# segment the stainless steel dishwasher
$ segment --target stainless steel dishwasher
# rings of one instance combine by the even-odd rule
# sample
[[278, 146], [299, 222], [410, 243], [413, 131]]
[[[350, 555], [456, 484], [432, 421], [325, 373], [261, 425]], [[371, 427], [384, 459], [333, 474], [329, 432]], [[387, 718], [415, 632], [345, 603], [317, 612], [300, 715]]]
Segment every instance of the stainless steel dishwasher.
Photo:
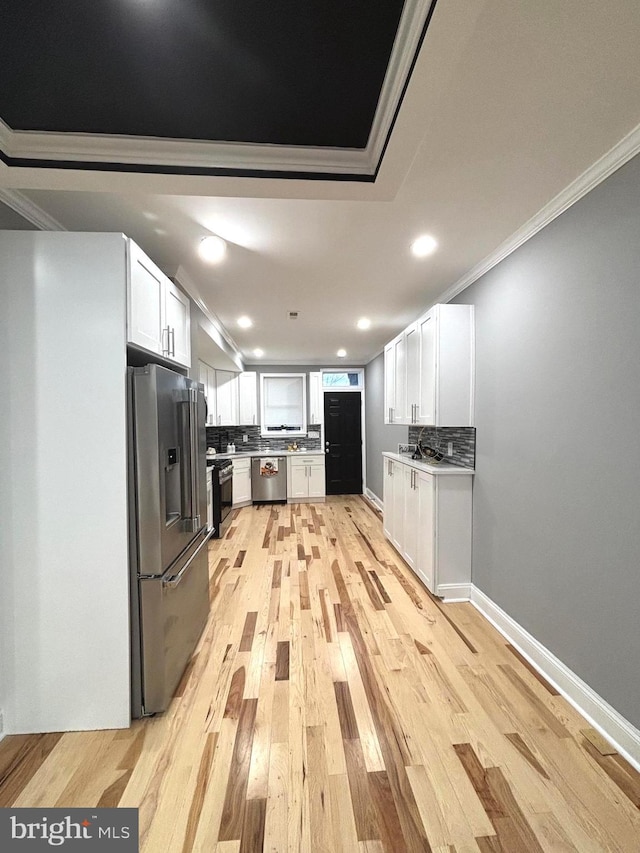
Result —
[[267, 502], [287, 502], [287, 458], [283, 456], [276, 457], [254, 457], [251, 462], [252, 503]]

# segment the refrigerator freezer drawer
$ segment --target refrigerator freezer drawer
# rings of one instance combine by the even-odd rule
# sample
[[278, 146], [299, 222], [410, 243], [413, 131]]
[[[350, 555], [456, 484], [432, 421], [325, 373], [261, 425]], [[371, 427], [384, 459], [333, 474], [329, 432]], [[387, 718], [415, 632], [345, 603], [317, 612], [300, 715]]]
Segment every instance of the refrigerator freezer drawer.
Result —
[[133, 708], [133, 716], [148, 715], [166, 710], [192, 653], [197, 644], [209, 614], [208, 540], [204, 540], [191, 556], [162, 578], [142, 578], [139, 583], [141, 632], [142, 709]]

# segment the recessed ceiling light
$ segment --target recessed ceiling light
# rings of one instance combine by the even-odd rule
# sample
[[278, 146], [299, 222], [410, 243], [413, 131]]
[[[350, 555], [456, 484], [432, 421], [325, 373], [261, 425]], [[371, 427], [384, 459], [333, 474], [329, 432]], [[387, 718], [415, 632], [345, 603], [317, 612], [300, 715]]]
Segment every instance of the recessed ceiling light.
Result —
[[253, 350], [254, 357], [255, 356], [259, 358], [263, 356], [264, 352], [261, 348], [257, 348]]
[[202, 239], [198, 247], [198, 251], [202, 259], [210, 263], [218, 263], [223, 260], [226, 253], [226, 243], [220, 236], [212, 235]]
[[416, 257], [424, 257], [434, 252], [438, 245], [437, 241], [430, 235], [422, 235], [413, 242], [411, 246], [411, 250]]
[[369, 329], [371, 325], [371, 320], [367, 318], [362, 318], [358, 320], [357, 324], [357, 328], [363, 330]]
[[240, 316], [237, 321], [238, 325], [242, 328], [249, 328], [253, 325], [253, 321], [249, 317], [245, 316]]
[[337, 356], [341, 358], [347, 357], [346, 356], [347, 354], [345, 349], [339, 349], [337, 352]]

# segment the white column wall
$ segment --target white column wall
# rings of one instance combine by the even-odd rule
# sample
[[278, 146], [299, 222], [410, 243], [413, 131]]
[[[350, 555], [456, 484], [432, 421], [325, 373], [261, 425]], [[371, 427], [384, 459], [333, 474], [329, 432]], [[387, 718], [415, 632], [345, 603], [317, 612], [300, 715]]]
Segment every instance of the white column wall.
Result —
[[0, 330], [5, 366], [0, 419], [0, 642], [0, 708], [4, 715], [4, 734], [123, 727], [129, 726], [129, 612], [127, 532], [125, 371], [126, 367], [126, 256], [124, 236], [117, 234], [92, 234], [1, 232], [0, 237]]

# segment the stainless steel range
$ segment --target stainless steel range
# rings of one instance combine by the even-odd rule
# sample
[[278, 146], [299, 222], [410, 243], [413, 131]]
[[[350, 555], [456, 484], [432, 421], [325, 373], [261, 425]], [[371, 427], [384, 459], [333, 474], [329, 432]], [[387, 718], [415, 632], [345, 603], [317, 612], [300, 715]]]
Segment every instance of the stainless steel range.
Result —
[[232, 513], [233, 489], [233, 465], [230, 459], [211, 459], [207, 460], [209, 467], [208, 472], [212, 479], [213, 497], [213, 538], [222, 538], [230, 525]]

